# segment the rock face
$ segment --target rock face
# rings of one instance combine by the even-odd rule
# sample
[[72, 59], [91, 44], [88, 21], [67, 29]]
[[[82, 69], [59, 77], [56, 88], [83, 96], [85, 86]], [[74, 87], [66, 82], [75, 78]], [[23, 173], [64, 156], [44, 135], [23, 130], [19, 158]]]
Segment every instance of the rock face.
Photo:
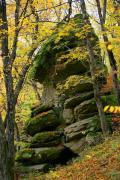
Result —
[[[75, 29], [70, 30], [65, 37], [59, 37], [59, 31], [62, 31], [63, 27], [68, 25], [61, 25], [47, 42], [43, 46], [40, 51], [37, 55], [33, 69], [34, 79], [43, 85], [44, 88], [40, 104], [38, 107], [32, 109], [31, 115], [31, 119], [27, 120], [24, 128], [26, 133], [32, 136], [29, 141], [29, 149], [23, 149], [16, 155], [16, 160], [24, 165], [30, 165], [43, 164], [39, 167], [44, 167], [44, 164], [52, 165], [54, 164], [65, 163], [68, 159], [80, 154], [80, 153], [85, 147], [95, 143], [92, 141], [96, 141], [96, 137], [92, 137], [90, 142], [90, 135], [88, 135], [90, 132], [101, 131], [97, 108], [94, 98], [92, 79], [89, 72], [88, 53], [86, 50], [86, 45], [84, 39], [80, 39], [79, 37], [76, 37], [76, 32], [81, 30], [83, 26], [81, 15], [79, 15], [72, 19], [72, 23], [74, 23]], [[98, 46], [98, 39], [91, 28], [91, 33], [93, 33], [93, 37], [91, 40], [92, 45], [95, 49], [98, 54], [96, 54], [96, 62], [98, 65], [98, 71], [105, 70], [101, 63], [100, 50]], [[71, 56], [70, 52], [74, 52], [75, 57]], [[79, 52], [79, 57], [75, 55]], [[81, 51], [82, 53], [85, 56], [81, 56]], [[81, 29], [77, 30], [79, 26]], [[104, 72], [103, 75], [105, 77]]]
[[82, 93], [77, 95], [70, 98], [65, 101], [64, 106], [65, 109], [69, 108], [73, 108], [78, 105], [82, 102], [89, 99], [93, 97], [94, 95], [93, 91], [90, 92], [84, 93]]
[[54, 130], [60, 123], [60, 121], [53, 110], [51, 110], [49, 111], [40, 113], [40, 114], [27, 121], [26, 122], [25, 126], [24, 128], [27, 134], [32, 135], [33, 135], [41, 131], [52, 130]]
[[[64, 146], [64, 136], [63, 129], [61, 129], [61, 124], [63, 127], [63, 122], [61, 118], [60, 113], [57, 109], [53, 108], [53, 106], [51, 110], [44, 108], [37, 107], [32, 109], [33, 111], [31, 114], [32, 118], [31, 119], [26, 121], [24, 129], [26, 134], [31, 136], [25, 141], [26, 145], [26, 146], [21, 149], [16, 155], [16, 161], [18, 164], [18, 169], [22, 172], [27, 172], [36, 170], [39, 171], [44, 171], [44, 172], [48, 171], [49, 167], [55, 166], [57, 164], [62, 164], [66, 163], [69, 159], [76, 156], [77, 155], [68, 148], [68, 147]], [[46, 112], [41, 112], [44, 111]]]
[[71, 109], [64, 109], [63, 112], [63, 119], [64, 119], [66, 124], [70, 124], [74, 122], [75, 121], [74, 114], [73, 110]]
[[84, 119], [88, 117], [90, 117], [97, 113], [97, 108], [94, 98], [92, 98], [92, 99], [84, 101], [74, 108], [74, 112], [76, 120], [80, 120]]
[[70, 95], [70, 97], [79, 93], [88, 92], [92, 90], [93, 90], [92, 81], [91, 83], [91, 78], [87, 76], [71, 75], [73, 76], [69, 76], [62, 84], [59, 83], [55, 86], [57, 86], [57, 90], [61, 92], [62, 93], [68, 94], [69, 97]]
[[99, 121], [99, 120], [98, 116], [93, 116], [95, 117], [90, 117], [90, 118], [79, 121], [76, 122], [66, 127], [64, 130], [67, 140], [67, 142], [68, 142], [74, 139], [79, 139], [79, 138], [84, 136], [86, 133], [87, 126], [88, 128], [90, 124], [95, 120], [95, 121]]
[[65, 147], [51, 147], [49, 148], [45, 148], [27, 149], [21, 150], [16, 156], [16, 161], [21, 163], [25, 163], [23, 164], [27, 165], [42, 164], [47, 163], [52, 164], [61, 163], [65, 160], [60, 158], [63, 157], [65, 157], [67, 152]]
[[30, 147], [45, 147], [56, 146], [60, 144], [61, 140], [61, 133], [58, 131], [53, 131], [49, 132], [43, 132], [35, 134], [31, 139], [30, 143]]
[[72, 150], [73, 152], [79, 155], [87, 146], [87, 143], [85, 137], [84, 137], [80, 138], [81, 139], [70, 141], [72, 142], [65, 143], [65, 146]]

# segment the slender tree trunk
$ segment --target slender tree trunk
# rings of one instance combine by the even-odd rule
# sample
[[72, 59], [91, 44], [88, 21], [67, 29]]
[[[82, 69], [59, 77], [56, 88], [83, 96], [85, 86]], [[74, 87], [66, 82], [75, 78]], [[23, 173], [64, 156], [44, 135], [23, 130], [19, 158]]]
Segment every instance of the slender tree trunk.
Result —
[[11, 107], [10, 111], [9, 109], [7, 114], [7, 118], [6, 122], [7, 120], [6, 134], [6, 138], [8, 146], [7, 151], [7, 180], [14, 180], [14, 174], [15, 166], [14, 168], [15, 154], [14, 139], [14, 131], [15, 115], [14, 108], [12, 109]]
[[[13, 44], [11, 53], [10, 54], [8, 44], [9, 44], [8, 35], [8, 25], [6, 7], [6, 0], [0, 0], [0, 22], [1, 20], [2, 24], [0, 27], [1, 33], [2, 31], [1, 42], [2, 57], [3, 63], [3, 67], [4, 79], [6, 91], [6, 103], [7, 107], [6, 110], [6, 116], [5, 120], [6, 128], [5, 134], [1, 134], [3, 133], [0, 128], [0, 133], [1, 141], [0, 143], [3, 142], [3, 144], [1, 147], [1, 151], [0, 153], [3, 153], [4, 146], [6, 146], [6, 150], [3, 158], [1, 155], [0, 158], [1, 165], [5, 157], [5, 165], [2, 166], [0, 170], [1, 174], [1, 178], [4, 174], [3, 172], [2, 174], [2, 168], [4, 168], [4, 172], [6, 173], [5, 179], [0, 178], [0, 180], [14, 180], [14, 166], [15, 156], [14, 137], [15, 117], [15, 105], [16, 107], [18, 97], [21, 90], [22, 89], [26, 74], [28, 70], [31, 65], [31, 63], [26, 64], [23, 68], [17, 83], [16, 84], [15, 88], [13, 88], [13, 84], [12, 69], [14, 61], [16, 57], [17, 44], [19, 32], [18, 26], [19, 20], [19, 15], [20, 1], [18, 0], [14, 1], [16, 2], [15, 21], [15, 28], [16, 26], [14, 41], [13, 39]], [[36, 48], [34, 47], [30, 52], [28, 55], [29, 60], [31, 59], [34, 52]], [[28, 0], [27, 1], [25, 7], [23, 14], [25, 15], [28, 4]], [[6, 143], [4, 145], [4, 142], [2, 138], [4, 135]], [[38, 24], [37, 26], [36, 24], [36, 32], [37, 30]], [[0, 123], [0, 127], [2, 127], [1, 125]]]
[[[95, 75], [96, 73], [96, 61], [94, 55], [94, 51], [92, 46], [90, 40], [92, 37], [91, 32], [89, 32], [86, 38], [87, 43], [87, 47], [89, 54], [90, 59], [89, 64], [90, 62], [90, 67], [91, 75], [93, 83], [94, 95], [96, 102], [96, 103], [98, 110], [101, 123], [101, 128], [104, 135], [105, 136], [107, 136], [109, 132], [108, 124], [107, 124], [105, 116], [103, 109], [103, 107], [99, 91], [99, 84]], [[81, 11], [82, 11], [83, 16], [84, 24], [90, 25], [91, 26], [88, 15], [86, 9], [85, 3], [84, 0], [80, 0]]]
[[117, 104], [120, 105], [120, 86], [118, 81], [117, 72], [117, 68], [116, 61], [114, 56], [113, 51], [108, 49], [108, 46], [110, 43], [108, 39], [107, 34], [105, 32], [104, 23], [105, 21], [103, 15], [102, 17], [100, 2], [99, 0], [96, 0], [97, 7], [98, 9], [98, 13], [100, 21], [101, 29], [103, 32], [103, 39], [106, 45], [106, 48], [110, 64], [112, 71], [112, 76], [113, 82], [114, 88], [113, 86], [115, 95], [116, 96]]
[[14, 129], [15, 115], [15, 111], [14, 94], [13, 86], [12, 69], [12, 63], [9, 55], [8, 40], [8, 24], [6, 10], [6, 1], [4, 0], [2, 0], [0, 5], [1, 5], [2, 10], [1, 8], [0, 16], [2, 20], [1, 31], [2, 29], [3, 34], [1, 42], [2, 42], [2, 55], [3, 65], [4, 79], [6, 91], [7, 107], [7, 112], [5, 122], [6, 120], [6, 134], [7, 152], [7, 161], [6, 180], [13, 180], [14, 178], [14, 141]]
[[107, 4], [107, 0], [104, 0], [103, 5], [103, 19], [104, 25], [106, 20], [106, 16]]
[[6, 152], [7, 154], [6, 149], [6, 145], [5, 136], [5, 132], [3, 122], [1, 117], [1, 113], [0, 115], [0, 180], [6, 180], [6, 162], [7, 159], [6, 156], [7, 158], [6, 154], [7, 156]]

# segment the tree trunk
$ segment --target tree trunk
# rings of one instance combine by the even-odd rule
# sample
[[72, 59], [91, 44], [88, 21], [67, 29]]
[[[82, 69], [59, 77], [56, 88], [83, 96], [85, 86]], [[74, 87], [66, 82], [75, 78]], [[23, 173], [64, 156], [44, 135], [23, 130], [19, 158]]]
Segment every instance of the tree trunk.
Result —
[[6, 107], [7, 112], [5, 120], [6, 122], [6, 137], [7, 149], [6, 156], [7, 160], [6, 171], [6, 180], [13, 180], [14, 178], [14, 131], [15, 113], [15, 109], [14, 94], [13, 85], [12, 68], [12, 62], [9, 55], [8, 38], [8, 25], [6, 9], [6, 1], [4, 0], [2, 0], [0, 4], [1, 11], [0, 12], [0, 17], [2, 21], [1, 29], [3, 33], [1, 42], [2, 44], [2, 55], [3, 65], [4, 79], [6, 91], [6, 101], [7, 109]]
[[[87, 48], [89, 53], [90, 61], [89, 60], [91, 75], [93, 83], [94, 95], [96, 102], [96, 103], [98, 110], [101, 123], [101, 128], [104, 135], [105, 136], [107, 136], [109, 132], [108, 124], [107, 124], [105, 116], [103, 109], [103, 107], [99, 91], [99, 84], [95, 75], [96, 73], [96, 63], [94, 55], [94, 51], [90, 41], [89, 39], [93, 38], [91, 36], [91, 32], [89, 32], [86, 38], [87, 44]], [[84, 0], [81, 0], [80, 3], [81, 9], [83, 16], [84, 24], [90, 25], [91, 26], [88, 15], [86, 9], [85, 3]]]
[[[11, 54], [9, 51], [9, 46], [8, 48], [9, 43], [8, 32], [8, 26], [6, 6], [6, 0], [0, 0], [0, 22], [2, 22], [0, 26], [1, 34], [2, 32], [1, 39], [1, 47], [3, 64], [3, 68], [4, 78], [6, 93], [6, 107], [7, 105], [6, 112], [6, 116], [5, 121], [6, 127], [5, 136], [6, 142], [4, 145], [4, 143], [3, 139], [1, 139], [3, 143], [3, 147], [6, 144], [6, 148], [7, 147], [5, 152], [4, 157], [0, 156], [3, 158], [6, 158], [4, 169], [6, 174], [5, 180], [10, 180], [14, 180], [14, 166], [15, 156], [14, 137], [15, 117], [15, 105], [16, 107], [18, 97], [23, 85], [27, 71], [31, 65], [31, 63], [26, 64], [23, 68], [17, 83], [14, 89], [13, 84], [12, 70], [14, 61], [16, 57], [17, 45], [18, 37], [19, 33], [19, 29], [16, 29], [12, 47]], [[18, 27], [19, 19], [20, 1], [18, 0], [14, 2], [16, 2], [15, 19], [15, 26], [16, 28]], [[31, 58], [36, 48], [34, 47], [30, 52], [28, 57]], [[28, 2], [27, 0], [23, 14], [25, 15], [27, 6], [28, 6]], [[38, 29], [38, 25], [36, 25], [36, 32]], [[1, 137], [3, 132], [1, 130]], [[4, 180], [5, 179], [0, 178], [0, 180]], [[2, 154], [2, 150], [1, 148], [1, 152]], [[1, 176], [2, 178], [2, 173]]]
[[97, 106], [100, 119], [102, 132], [103, 132], [104, 136], [107, 136], [109, 133], [108, 123], [107, 123], [103, 109], [102, 101], [100, 96], [99, 93], [100, 95], [99, 90], [99, 83], [96, 77], [95, 76], [96, 72], [95, 74], [96, 70], [96, 66], [94, 62], [95, 62], [94, 53], [93, 49], [89, 40], [87, 38], [87, 47], [89, 52], [90, 62], [90, 67], [91, 75], [93, 83], [94, 95], [96, 103]]
[[15, 112], [14, 108], [10, 108], [12, 109], [8, 110], [7, 114], [7, 118], [6, 120], [7, 124], [6, 129], [6, 138], [8, 147], [7, 150], [7, 180], [14, 180], [14, 171], [15, 167], [14, 169], [15, 154], [14, 139], [14, 130], [15, 116]]
[[0, 115], [0, 180], [6, 180], [6, 162], [7, 159], [6, 156], [7, 158], [6, 154], [7, 156], [6, 152], [7, 154], [6, 150], [6, 146], [5, 135], [4, 126], [2, 121], [1, 114]]

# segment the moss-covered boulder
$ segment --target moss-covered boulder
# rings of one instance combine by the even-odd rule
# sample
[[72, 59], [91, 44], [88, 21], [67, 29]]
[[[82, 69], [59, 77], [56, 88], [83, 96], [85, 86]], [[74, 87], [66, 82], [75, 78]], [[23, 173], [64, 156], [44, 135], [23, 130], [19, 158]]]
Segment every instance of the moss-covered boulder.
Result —
[[77, 106], [75, 107], [74, 112], [75, 117], [77, 121], [80, 120], [85, 119], [85, 118], [93, 116], [98, 113], [97, 106], [94, 98], [93, 98], [89, 100], [87, 100], [83, 102]]
[[18, 162], [24, 163], [27, 162], [32, 162], [33, 160], [34, 155], [35, 157], [35, 153], [34, 149], [27, 148], [20, 150], [16, 155], [15, 160]]
[[91, 99], [94, 95], [93, 91], [88, 92], [82, 93], [81, 93], [74, 96], [73, 96], [65, 101], [64, 106], [65, 109], [72, 108], [73, 108], [78, 105], [82, 102], [86, 100], [87, 100]]
[[45, 112], [50, 110], [54, 107], [53, 106], [47, 105], [39, 105], [31, 109], [31, 117], [34, 117], [39, 114], [43, 112]]
[[70, 156], [73, 156], [72, 152], [68, 149], [62, 146], [60, 147], [56, 147], [44, 148], [30, 149], [26, 149], [19, 151], [16, 155], [16, 161], [20, 163], [23, 163], [25, 165], [42, 164], [46, 163], [53, 164], [57, 164], [65, 162], [68, 159], [66, 158], [70, 158]]
[[82, 74], [89, 70], [89, 66], [87, 65], [87, 61], [81, 61], [81, 59], [74, 59], [76, 60], [72, 59], [70, 59], [66, 61], [63, 63], [57, 64], [55, 65], [56, 73], [54, 75], [55, 82], [56, 80], [57, 82], [65, 79], [69, 76], [73, 75], [77, 75]]
[[60, 121], [59, 117], [57, 117], [56, 113], [52, 110], [45, 112], [38, 115], [33, 118], [30, 119], [26, 121], [24, 128], [25, 132], [30, 135], [33, 135], [42, 131], [49, 131], [54, 130], [59, 124], [60, 126], [61, 121]]
[[61, 93], [69, 94], [67, 95], [69, 96], [74, 95], [81, 92], [88, 92], [92, 90], [93, 90], [93, 86], [91, 78], [89, 76], [85, 76], [73, 75], [74, 76], [70, 76], [62, 83], [58, 83], [56, 86], [57, 90]]
[[60, 145], [60, 143], [62, 139], [61, 133], [56, 131], [52, 131], [48, 132], [44, 132], [35, 134], [31, 139], [30, 146], [30, 147], [34, 148], [33, 147], [37, 148], [38, 147], [46, 147], [57, 146], [59, 143]]
[[[45, 41], [40, 50], [36, 55], [33, 67], [31, 71], [31, 74], [32, 78], [40, 82], [40, 83], [47, 82], [51, 80], [53, 81], [57, 80], [64, 79], [69, 76], [72, 75], [84, 73], [85, 71], [89, 69], [89, 66], [86, 66], [86, 63], [88, 63], [88, 53], [86, 45], [85, 37], [86, 35], [84, 29], [84, 24], [83, 19], [81, 14], [78, 14], [68, 22], [61, 23], [57, 26], [55, 31], [48, 40]], [[93, 28], [91, 26], [89, 29], [92, 35], [91, 42], [92, 45], [96, 52], [95, 59], [96, 57], [96, 62], [100, 60], [102, 58], [98, 55], [100, 54], [100, 50], [98, 46], [96, 46], [97, 42], [98, 42], [98, 38], [94, 32]], [[62, 68], [57, 68], [56, 64], [57, 65], [61, 65]], [[83, 36], [80, 36], [80, 32], [82, 32]]]

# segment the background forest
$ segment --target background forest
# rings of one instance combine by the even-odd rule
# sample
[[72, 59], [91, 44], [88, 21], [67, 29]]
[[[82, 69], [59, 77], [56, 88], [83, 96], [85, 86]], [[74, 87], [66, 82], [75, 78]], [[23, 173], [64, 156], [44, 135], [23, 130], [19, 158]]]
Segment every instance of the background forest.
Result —
[[[0, 180], [7, 180], [22, 179], [21, 174], [33, 172], [27, 179], [35, 179], [34, 171], [47, 172], [51, 169], [50, 173], [45, 176], [38, 173], [38, 179], [75, 179], [87, 179], [120, 179], [120, 166], [118, 154], [120, 145], [119, 140], [120, 104], [120, 55], [119, 51], [120, 45], [120, 0], [95, 0], [91, 1], [87, 0], [18, 0], [0, 0], [0, 98]], [[79, 157], [72, 165], [53, 172], [55, 165], [64, 164], [77, 157]], [[96, 169], [90, 167], [86, 169], [87, 164], [96, 164]], [[100, 165], [104, 161], [110, 161], [104, 165]], [[116, 165], [112, 166], [112, 158]], [[105, 174], [112, 169], [108, 176]], [[110, 149], [105, 154], [106, 148]], [[82, 155], [85, 157], [81, 160]]]

